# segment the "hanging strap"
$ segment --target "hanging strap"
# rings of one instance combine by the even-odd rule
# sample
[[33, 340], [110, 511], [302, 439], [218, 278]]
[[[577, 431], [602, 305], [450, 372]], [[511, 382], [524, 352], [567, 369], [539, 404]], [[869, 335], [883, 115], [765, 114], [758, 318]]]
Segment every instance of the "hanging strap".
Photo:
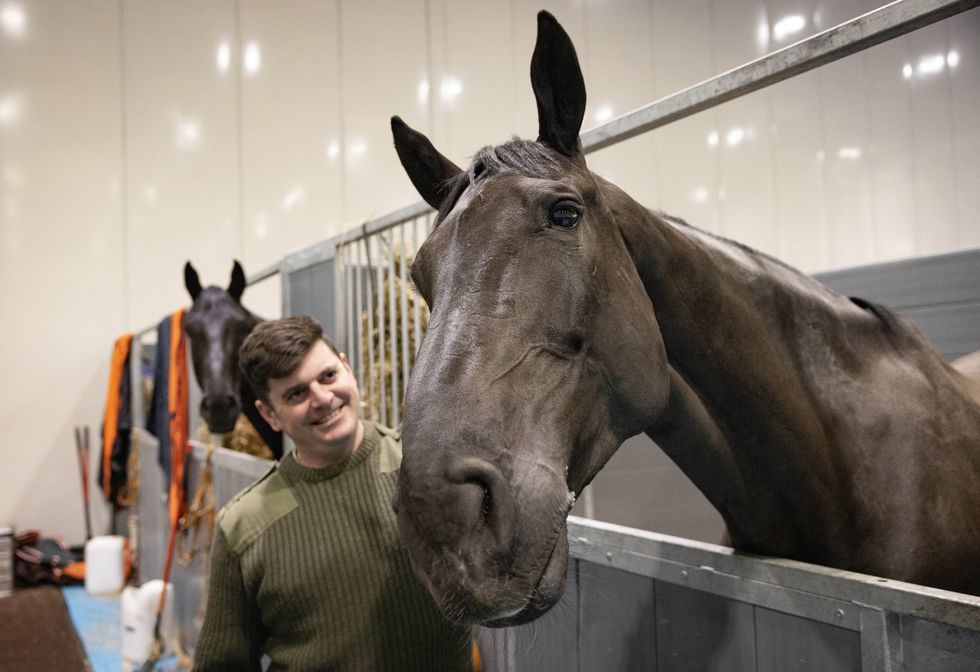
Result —
[[127, 333], [117, 339], [114, 344], [110, 368], [109, 382], [103, 420], [102, 476], [104, 496], [107, 502], [111, 500], [111, 463], [113, 447], [118, 433], [119, 411], [122, 403], [121, 392], [122, 377], [128, 374], [125, 365], [129, 353], [132, 334]]

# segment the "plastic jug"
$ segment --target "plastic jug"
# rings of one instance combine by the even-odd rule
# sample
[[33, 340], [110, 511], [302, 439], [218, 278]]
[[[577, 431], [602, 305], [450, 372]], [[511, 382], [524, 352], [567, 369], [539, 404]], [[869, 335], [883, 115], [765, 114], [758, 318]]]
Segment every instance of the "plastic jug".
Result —
[[[131, 661], [142, 662], [149, 657], [154, 640], [154, 631], [159, 600], [164, 584], [162, 580], [151, 580], [138, 587], [128, 587], [124, 589], [121, 598], [122, 639], [121, 652], [123, 658]], [[170, 652], [171, 647], [173, 624], [173, 584], [167, 583], [163, 616], [161, 622], [161, 637], [165, 645], [164, 653]]]
[[85, 587], [87, 592], [93, 595], [106, 595], [115, 594], [122, 590], [125, 583], [125, 538], [121, 536], [99, 536], [91, 539], [85, 544]]

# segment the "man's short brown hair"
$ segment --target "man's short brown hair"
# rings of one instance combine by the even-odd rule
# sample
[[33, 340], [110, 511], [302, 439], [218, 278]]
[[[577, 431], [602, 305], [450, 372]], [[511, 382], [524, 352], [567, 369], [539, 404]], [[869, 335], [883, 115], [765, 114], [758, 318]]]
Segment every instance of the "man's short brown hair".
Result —
[[338, 358], [339, 352], [333, 343], [323, 333], [322, 327], [309, 316], [295, 316], [259, 323], [243, 342], [239, 352], [239, 370], [259, 399], [268, 404], [269, 380], [288, 376], [296, 369], [318, 340], [322, 340]]

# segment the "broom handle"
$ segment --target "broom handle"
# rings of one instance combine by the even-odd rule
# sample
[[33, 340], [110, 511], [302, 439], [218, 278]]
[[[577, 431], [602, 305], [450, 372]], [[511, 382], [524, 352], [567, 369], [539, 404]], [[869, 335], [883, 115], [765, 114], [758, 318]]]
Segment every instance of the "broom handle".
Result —
[[84, 513], [86, 533], [86, 542], [92, 538], [89, 502], [88, 466], [89, 452], [89, 429], [87, 425], [84, 428], [84, 435], [82, 428], [78, 426], [74, 428], [77, 453], [81, 473], [83, 497]]

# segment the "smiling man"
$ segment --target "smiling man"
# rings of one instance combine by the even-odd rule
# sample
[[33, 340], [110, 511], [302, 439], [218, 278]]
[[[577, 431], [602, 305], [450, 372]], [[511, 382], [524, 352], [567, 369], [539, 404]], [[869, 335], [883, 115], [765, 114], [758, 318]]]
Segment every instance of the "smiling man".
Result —
[[446, 621], [414, 576], [397, 535], [391, 499], [402, 455], [398, 432], [360, 419], [360, 394], [348, 360], [325, 338], [319, 325], [309, 317], [291, 317], [259, 324], [242, 345], [238, 365], [258, 396], [256, 406], [272, 427], [288, 435], [296, 446], [260, 480], [241, 493], [221, 511], [212, 551], [206, 615], [194, 658], [194, 671], [259, 670], [263, 653], [271, 658], [270, 670], [428, 670], [453, 672], [472, 669], [469, 630]]

